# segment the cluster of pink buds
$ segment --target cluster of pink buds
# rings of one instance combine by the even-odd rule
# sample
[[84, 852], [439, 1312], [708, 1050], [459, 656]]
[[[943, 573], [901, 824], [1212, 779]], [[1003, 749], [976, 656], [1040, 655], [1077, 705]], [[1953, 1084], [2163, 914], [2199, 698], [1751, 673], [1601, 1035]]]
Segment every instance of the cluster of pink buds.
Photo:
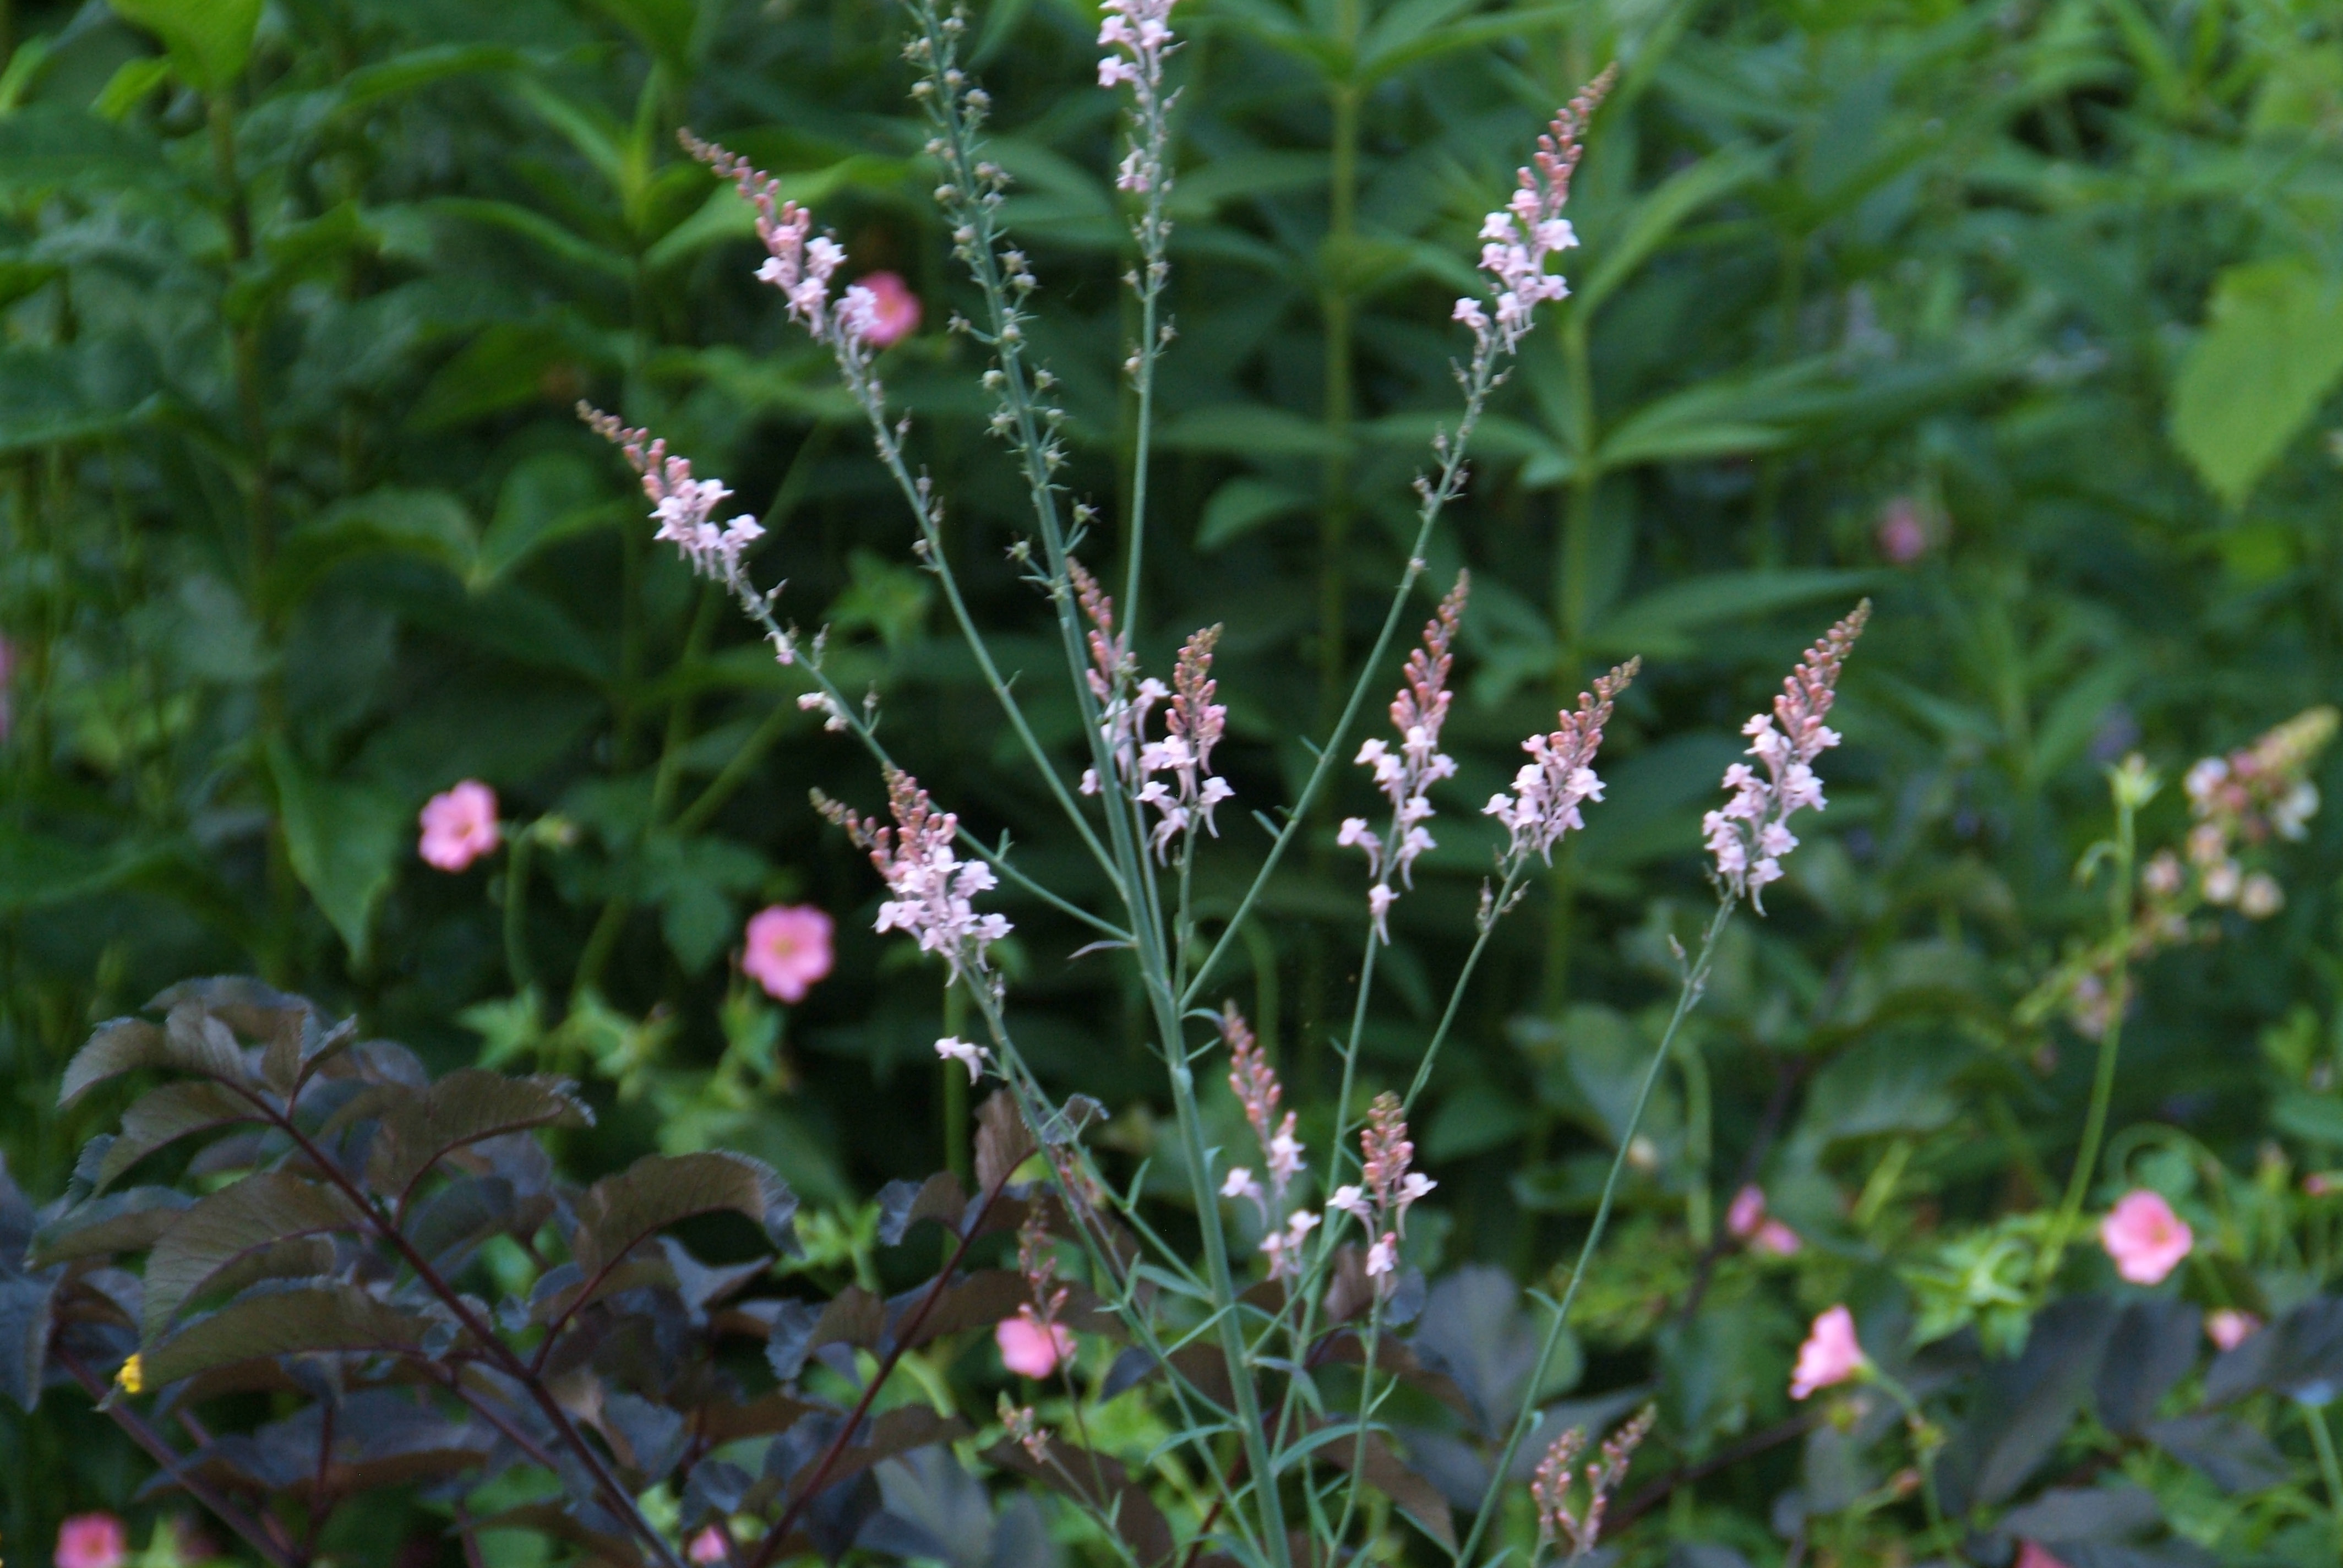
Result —
[[999, 1397], [997, 1413], [1009, 1438], [1018, 1443], [1037, 1464], [1049, 1462], [1050, 1441], [1048, 1432], [1041, 1427], [1037, 1412], [1032, 1407], [1015, 1405], [1005, 1391]]
[[828, 235], [813, 235], [810, 212], [779, 197], [779, 181], [727, 149], [680, 132], [682, 146], [723, 178], [732, 179], [757, 213], [757, 232], [769, 255], [756, 276], [779, 289], [787, 301], [789, 314], [816, 337], [832, 341], [862, 356], [880, 339], [890, 342], [896, 311], [863, 284], [850, 285], [833, 308], [830, 294], [832, 276], [846, 259], [846, 252]]
[[1517, 189], [1506, 206], [1486, 216], [1480, 233], [1483, 245], [1479, 266], [1489, 276], [1493, 312], [1469, 296], [1457, 300], [1452, 317], [1473, 330], [1480, 357], [1513, 354], [1532, 326], [1536, 305], [1567, 297], [1565, 280], [1544, 270], [1548, 258], [1578, 244], [1572, 224], [1560, 216], [1568, 197], [1571, 178], [1582, 155], [1582, 138], [1593, 115], [1615, 77], [1615, 69], [1607, 69], [1562, 109], [1540, 140], [1531, 165], [1519, 169]]
[[1399, 1246], [1408, 1210], [1438, 1185], [1435, 1181], [1410, 1169], [1413, 1150], [1399, 1098], [1386, 1091], [1374, 1100], [1362, 1137], [1362, 1183], [1339, 1187], [1328, 1201], [1328, 1211], [1343, 1212], [1359, 1221], [1374, 1239], [1369, 1249], [1364, 1272], [1378, 1282], [1378, 1290], [1388, 1290], [1395, 1278]]
[[[820, 801], [823, 812], [868, 851], [892, 895], [880, 908], [874, 928], [880, 933], [896, 929], [915, 936], [920, 950], [944, 956], [956, 978], [987, 972], [989, 945], [1008, 935], [1012, 927], [1003, 915], [976, 913], [971, 899], [997, 885], [991, 869], [980, 861], [960, 861], [952, 845], [959, 827], [955, 814], [936, 810], [928, 795], [909, 774], [890, 769], [887, 777], [893, 827], [879, 826], [834, 802]], [[982, 1054], [945, 1050], [947, 1043], [974, 1052], [959, 1041], [939, 1041], [940, 1054], [966, 1061], [974, 1075]]]
[[[1089, 629], [1084, 634], [1091, 666], [1083, 674], [1101, 714], [1100, 728], [1117, 774], [1124, 782], [1136, 779], [1140, 769], [1139, 757], [1150, 712], [1171, 694], [1159, 679], [1139, 678], [1137, 662], [1130, 650], [1128, 634], [1117, 631], [1113, 601], [1081, 564], [1070, 557], [1067, 563], [1069, 576]], [[1101, 784], [1094, 769], [1084, 773], [1081, 788], [1084, 794], [1098, 794]]]
[[1762, 889], [1783, 875], [1779, 861], [1799, 843], [1786, 824], [1800, 809], [1823, 809], [1826, 804], [1812, 766], [1822, 751], [1838, 744], [1840, 737], [1825, 723], [1844, 662], [1867, 620], [1871, 608], [1866, 599], [1807, 650], [1768, 713], [1756, 714], [1743, 729], [1753, 742], [1746, 754], [1758, 758], [1764, 775], [1739, 762], [1729, 767], [1723, 780], [1732, 798], [1723, 809], [1707, 813], [1703, 825], [1718, 879], [1735, 898], [1750, 897], [1762, 914]]
[[1299, 1273], [1302, 1246], [1321, 1217], [1305, 1208], [1286, 1213], [1288, 1194], [1305, 1166], [1304, 1149], [1296, 1133], [1297, 1113], [1282, 1111], [1282, 1085], [1241, 1012], [1231, 1003], [1224, 1005], [1221, 1030], [1231, 1053], [1230, 1082], [1262, 1151], [1266, 1183], [1246, 1165], [1229, 1170], [1220, 1190], [1223, 1198], [1250, 1200], [1268, 1230], [1259, 1250], [1269, 1259], [1272, 1278], [1290, 1278]]
[[1359, 847], [1367, 856], [1374, 884], [1369, 890], [1369, 905], [1378, 940], [1388, 941], [1387, 914], [1398, 895], [1391, 882], [1395, 872], [1403, 885], [1412, 888], [1412, 865], [1423, 852], [1437, 846], [1423, 824], [1434, 813], [1427, 794], [1432, 783], [1455, 774], [1455, 761], [1437, 749], [1453, 695], [1447, 689], [1453, 645], [1469, 589], [1469, 575], [1463, 571], [1425, 628], [1422, 645], [1410, 655], [1402, 686], [1389, 711], [1402, 741], [1396, 752], [1383, 740], [1372, 739], [1363, 744], [1354, 762], [1368, 769], [1394, 809], [1388, 843], [1373, 831], [1364, 818], [1345, 819], [1338, 830], [1337, 845]]
[[1531, 736], [1522, 746], [1532, 760], [1517, 770], [1512, 794], [1495, 793], [1483, 810], [1508, 829], [1507, 870], [1517, 869], [1533, 851], [1550, 865], [1554, 846], [1568, 831], [1583, 828], [1580, 805], [1603, 799], [1603, 784], [1592, 768], [1616, 698], [1632, 681], [1641, 667], [1638, 657], [1595, 680], [1593, 693], [1581, 693], [1576, 712], [1561, 712], [1554, 732]]
[[[1113, 600], [1079, 562], [1069, 558], [1068, 571], [1089, 628], [1085, 635], [1091, 663], [1083, 674], [1101, 712], [1100, 729], [1120, 779], [1135, 789], [1133, 799], [1159, 812], [1151, 841], [1160, 860], [1175, 839], [1200, 827], [1217, 835], [1213, 809], [1234, 794], [1230, 785], [1210, 771], [1211, 753], [1225, 731], [1226, 706], [1212, 701], [1217, 687], [1211, 671], [1221, 627], [1202, 628], [1190, 637], [1177, 658], [1172, 688], [1152, 678], [1141, 678], [1125, 634], [1115, 629]], [[1166, 699], [1164, 737], [1151, 741], [1146, 738], [1149, 717]], [[1086, 795], [1101, 789], [1096, 769], [1085, 769], [1080, 789]]]
[[657, 538], [675, 544], [696, 574], [711, 577], [737, 588], [740, 583], [740, 559], [743, 550], [766, 532], [753, 516], [742, 513], [719, 527], [712, 518], [716, 510], [732, 493], [720, 480], [694, 478], [689, 460], [669, 454], [664, 439], [653, 439], [647, 430], [624, 427], [616, 417], [581, 403], [578, 411], [591, 428], [619, 447], [628, 463], [639, 474], [645, 492], [653, 504], [651, 516], [659, 524]]
[[[2202, 759], [2188, 770], [2184, 781], [2194, 823], [2186, 841], [2187, 860], [2197, 875], [2199, 891], [2208, 903], [2234, 907], [2251, 919], [2267, 919], [2283, 907], [2283, 890], [2266, 871], [2246, 872], [2237, 858], [2237, 848], [2258, 846], [2272, 838], [2298, 841], [2319, 804], [2319, 792], [2307, 772], [2335, 734], [2338, 719], [2335, 709], [2320, 706], [2270, 729], [2248, 747], [2222, 757]], [[2143, 884], [2151, 898], [2171, 898], [2180, 893], [2187, 878], [2177, 859], [2165, 850], [2143, 867]]]
[[1588, 1493], [1583, 1513], [1574, 1507], [1574, 1465], [1586, 1442], [1584, 1432], [1574, 1427], [1563, 1432], [1549, 1448], [1535, 1473], [1531, 1488], [1538, 1523], [1540, 1553], [1560, 1543], [1567, 1546], [1566, 1560], [1574, 1561], [1593, 1552], [1599, 1540], [1607, 1504], [1628, 1472], [1634, 1454], [1653, 1426], [1656, 1410], [1648, 1405], [1602, 1445], [1600, 1460], [1584, 1467]]
[[1070, 1296], [1069, 1288], [1057, 1282], [1055, 1256], [1037, 1208], [1030, 1212], [1020, 1232], [1019, 1266], [1028, 1289], [1029, 1301], [1020, 1305], [1017, 1314], [996, 1326], [996, 1342], [1007, 1369], [1021, 1375], [1040, 1380], [1072, 1358], [1076, 1346], [1072, 1332], [1057, 1321]]
[[[1164, 61], [1177, 46], [1167, 21], [1174, 0], [1104, 0], [1097, 45], [1109, 52], [1099, 62], [1098, 82], [1102, 88], [1128, 83], [1132, 88], [1137, 111], [1142, 125], [1155, 118], [1166, 106], [1162, 91]], [[1136, 137], [1117, 173], [1118, 188], [1142, 194], [1162, 183], [1161, 147], [1153, 138]]]
[[1794, 1256], [1803, 1249], [1803, 1241], [1792, 1228], [1768, 1213], [1765, 1197], [1761, 1188], [1751, 1183], [1740, 1189], [1728, 1207], [1726, 1229], [1729, 1235], [1755, 1251], [1778, 1257]]

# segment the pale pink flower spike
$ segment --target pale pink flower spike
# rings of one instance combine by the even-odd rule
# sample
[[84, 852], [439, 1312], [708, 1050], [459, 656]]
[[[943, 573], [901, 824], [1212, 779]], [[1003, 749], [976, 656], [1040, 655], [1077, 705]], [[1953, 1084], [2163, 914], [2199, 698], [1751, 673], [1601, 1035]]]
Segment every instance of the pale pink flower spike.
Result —
[[1517, 869], [1533, 851], [1550, 866], [1554, 847], [1567, 831], [1584, 828], [1580, 805], [1603, 799], [1603, 784], [1592, 768], [1618, 694], [1626, 689], [1640, 668], [1640, 658], [1634, 658], [1595, 680], [1593, 693], [1582, 693], [1576, 711], [1560, 713], [1554, 732], [1531, 736], [1521, 747], [1533, 759], [1515, 774], [1513, 794], [1495, 793], [1483, 810], [1508, 829], [1507, 870]]
[[828, 913], [813, 906], [771, 906], [759, 912], [748, 924], [741, 970], [777, 1000], [793, 1005], [802, 1000], [813, 985], [828, 976], [833, 966], [833, 920]]
[[482, 856], [494, 852], [500, 841], [497, 797], [487, 784], [468, 779], [431, 798], [420, 813], [421, 834], [417, 851], [426, 862], [443, 872], [460, 872]]
[[1615, 68], [1608, 68], [1563, 108], [1542, 136], [1531, 165], [1517, 170], [1517, 190], [1505, 207], [1487, 215], [1479, 232], [1483, 244], [1479, 266], [1490, 277], [1488, 306], [1470, 296], [1457, 299], [1451, 317], [1467, 326], [1474, 335], [1477, 359], [1513, 354], [1533, 325], [1536, 305], [1568, 297], [1566, 281], [1544, 271], [1547, 259], [1579, 244], [1571, 222], [1560, 216], [1567, 200], [1572, 176], [1582, 156], [1582, 139], [1591, 117], [1615, 78]]
[[2100, 1226], [2101, 1242], [2123, 1280], [2149, 1287], [2162, 1282], [2193, 1250], [2193, 1232], [2159, 1193], [2142, 1188], [2127, 1193], [2117, 1201]]
[[1387, 914], [1399, 894], [1391, 884], [1395, 871], [1402, 884], [1412, 889], [1412, 867], [1418, 856], [1437, 845], [1423, 824], [1434, 814], [1427, 793], [1432, 784], [1456, 773], [1455, 760], [1438, 750], [1440, 735], [1453, 698], [1446, 685], [1453, 663], [1453, 646], [1469, 590], [1469, 575], [1463, 570], [1425, 628], [1422, 645], [1412, 653], [1404, 669], [1404, 681], [1388, 710], [1402, 742], [1396, 752], [1380, 738], [1364, 741], [1353, 761], [1373, 770], [1375, 783], [1393, 805], [1388, 845], [1362, 818], [1344, 819], [1338, 830], [1337, 846], [1360, 848], [1367, 857], [1373, 883], [1369, 891], [1370, 912], [1376, 939], [1388, 943]]
[[822, 805], [823, 812], [869, 853], [892, 895], [881, 904], [874, 929], [881, 933], [897, 929], [915, 937], [921, 950], [945, 957], [956, 978], [990, 973], [988, 949], [1013, 929], [1005, 916], [975, 912], [971, 899], [997, 886], [995, 875], [983, 861], [961, 861], [952, 846], [959, 828], [955, 814], [939, 811], [914, 778], [898, 769], [887, 774], [892, 827], [880, 825], [832, 802]]
[[1792, 1399], [1805, 1401], [1819, 1390], [1849, 1382], [1868, 1364], [1858, 1341], [1851, 1311], [1843, 1304], [1831, 1307], [1815, 1318], [1808, 1336], [1801, 1345], [1789, 1390]]

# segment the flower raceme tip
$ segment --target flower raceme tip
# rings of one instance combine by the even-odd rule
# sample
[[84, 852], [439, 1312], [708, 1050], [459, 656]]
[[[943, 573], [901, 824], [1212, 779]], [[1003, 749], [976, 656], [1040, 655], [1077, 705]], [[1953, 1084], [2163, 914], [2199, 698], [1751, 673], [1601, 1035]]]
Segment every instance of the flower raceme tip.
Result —
[[445, 872], [459, 872], [498, 847], [501, 836], [496, 795], [490, 786], [475, 779], [466, 779], [430, 799], [421, 811], [418, 853], [427, 863]]
[[1571, 222], [1561, 215], [1568, 197], [1572, 176], [1582, 156], [1584, 134], [1593, 115], [1616, 77], [1615, 67], [1609, 67], [1562, 108], [1541, 138], [1531, 163], [1517, 171], [1517, 189], [1505, 206], [1487, 215], [1479, 232], [1483, 244], [1479, 266], [1490, 279], [1488, 302], [1468, 296], [1457, 299], [1452, 317], [1473, 332], [1478, 357], [1511, 355], [1532, 327], [1536, 306], [1568, 297], [1565, 279], [1544, 270], [1549, 258], [1579, 244]]

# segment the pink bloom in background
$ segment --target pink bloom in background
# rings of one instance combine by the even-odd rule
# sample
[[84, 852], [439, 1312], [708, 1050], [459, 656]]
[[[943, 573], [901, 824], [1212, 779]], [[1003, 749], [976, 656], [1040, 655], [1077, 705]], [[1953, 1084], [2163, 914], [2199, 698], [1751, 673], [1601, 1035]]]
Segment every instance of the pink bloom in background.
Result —
[[2193, 1233], [2160, 1194], [2143, 1189], [2126, 1193], [2103, 1221], [2100, 1230], [2101, 1241], [2122, 1279], [2137, 1284], [2154, 1285], [2163, 1281], [2193, 1249]]
[[2208, 1338], [2223, 1352], [2231, 1350], [2262, 1328], [2262, 1321], [2254, 1314], [2238, 1310], [2224, 1308], [2213, 1311], [2205, 1319], [2205, 1329]]
[[418, 853], [425, 861], [442, 871], [460, 872], [483, 855], [492, 852], [499, 843], [497, 799], [492, 789], [481, 781], [468, 779], [430, 799], [420, 814], [421, 836]]
[[1926, 553], [1930, 544], [1929, 532], [1918, 504], [1910, 497], [1899, 496], [1889, 500], [1882, 510], [1875, 538], [1881, 555], [1893, 564], [1906, 565]]
[[60, 1525], [54, 1557], [55, 1568], [119, 1568], [127, 1556], [126, 1530], [121, 1520], [107, 1513], [92, 1513], [67, 1517]]
[[1734, 1238], [1745, 1241], [1753, 1237], [1765, 1221], [1766, 1202], [1762, 1190], [1755, 1184], [1748, 1184], [1738, 1190], [1728, 1209], [1727, 1230]]
[[1777, 1220], [1768, 1219], [1763, 1222], [1752, 1239], [1751, 1244], [1755, 1250], [1781, 1257], [1793, 1256], [1802, 1250], [1803, 1242], [1795, 1231]]
[[2065, 1563], [2038, 1543], [2030, 1540], [2020, 1542], [2020, 1549], [2013, 1563], [2013, 1568], [2067, 1568]]
[[1005, 1366], [1014, 1373], [1035, 1380], [1047, 1377], [1074, 1352], [1075, 1343], [1071, 1332], [1061, 1324], [1040, 1322], [1030, 1306], [1021, 1307], [1019, 1315], [1001, 1321], [994, 1334]]
[[692, 1563], [706, 1565], [727, 1562], [730, 1553], [730, 1539], [720, 1526], [710, 1524], [693, 1536], [687, 1548], [687, 1556]]
[[791, 1005], [801, 1001], [812, 985], [830, 975], [833, 965], [833, 920], [822, 909], [808, 906], [771, 906], [754, 915], [748, 924], [742, 970], [775, 999]]
[[885, 348], [915, 332], [922, 318], [922, 305], [900, 275], [890, 271], [878, 271], [861, 276], [856, 284], [870, 296], [862, 338], [874, 348]]
[[1805, 1400], [1819, 1390], [1850, 1381], [1866, 1363], [1849, 1308], [1842, 1304], [1827, 1309], [1815, 1319], [1808, 1336], [1801, 1345], [1789, 1392], [1795, 1400]]

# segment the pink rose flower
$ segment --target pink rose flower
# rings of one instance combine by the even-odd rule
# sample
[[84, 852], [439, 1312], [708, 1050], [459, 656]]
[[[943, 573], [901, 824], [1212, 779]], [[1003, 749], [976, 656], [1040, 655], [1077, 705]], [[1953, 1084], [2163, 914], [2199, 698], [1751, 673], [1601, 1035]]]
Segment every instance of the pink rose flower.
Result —
[[2205, 1321], [2205, 1331], [2208, 1338], [2223, 1352], [2231, 1350], [2263, 1327], [2262, 1321], [2255, 1314], [2234, 1309], [2223, 1308], [2210, 1312]]
[[2067, 1568], [2065, 1563], [2038, 1543], [2029, 1539], [2020, 1542], [2020, 1549], [2012, 1568]]
[[1808, 1336], [1801, 1345], [1789, 1392], [1794, 1399], [1803, 1401], [1819, 1390], [1852, 1380], [1867, 1362], [1857, 1339], [1855, 1324], [1849, 1309], [1842, 1304], [1828, 1309], [1815, 1318]]
[[1747, 1184], [1739, 1190], [1729, 1205], [1727, 1216], [1727, 1231], [1734, 1238], [1745, 1241], [1755, 1235], [1766, 1218], [1766, 1202], [1762, 1190], [1755, 1184]]
[[708, 1565], [728, 1562], [730, 1554], [730, 1540], [724, 1529], [715, 1523], [705, 1527], [693, 1536], [687, 1548], [688, 1560], [696, 1564]]
[[111, 1513], [100, 1512], [70, 1516], [60, 1524], [54, 1557], [55, 1568], [118, 1568], [127, 1558], [126, 1532], [122, 1521]]
[[2154, 1285], [2163, 1281], [2193, 1249], [2193, 1233], [2160, 1194], [2142, 1188], [2125, 1194], [2103, 1221], [2099, 1230], [2103, 1245], [2123, 1279], [2140, 1285]]
[[425, 861], [442, 871], [458, 872], [497, 848], [500, 840], [497, 798], [488, 785], [468, 779], [431, 798], [420, 814], [421, 836], [418, 851]]
[[1767, 1219], [1760, 1226], [1751, 1241], [1753, 1249], [1779, 1257], [1794, 1256], [1802, 1250], [1803, 1241], [1792, 1229], [1776, 1220]]
[[879, 270], [858, 278], [856, 285], [870, 291], [872, 307], [864, 339], [874, 348], [885, 348], [915, 332], [922, 318], [921, 302], [896, 272]]
[[770, 906], [755, 915], [748, 923], [742, 970], [775, 999], [791, 1005], [801, 1001], [812, 985], [825, 978], [833, 969], [833, 920], [816, 906]]
[[1053, 1323], [1044, 1326], [1036, 1319], [1030, 1306], [1021, 1307], [1018, 1315], [1000, 1322], [994, 1334], [1005, 1366], [1014, 1373], [1037, 1380], [1047, 1377], [1075, 1351], [1074, 1336], [1064, 1326]]

